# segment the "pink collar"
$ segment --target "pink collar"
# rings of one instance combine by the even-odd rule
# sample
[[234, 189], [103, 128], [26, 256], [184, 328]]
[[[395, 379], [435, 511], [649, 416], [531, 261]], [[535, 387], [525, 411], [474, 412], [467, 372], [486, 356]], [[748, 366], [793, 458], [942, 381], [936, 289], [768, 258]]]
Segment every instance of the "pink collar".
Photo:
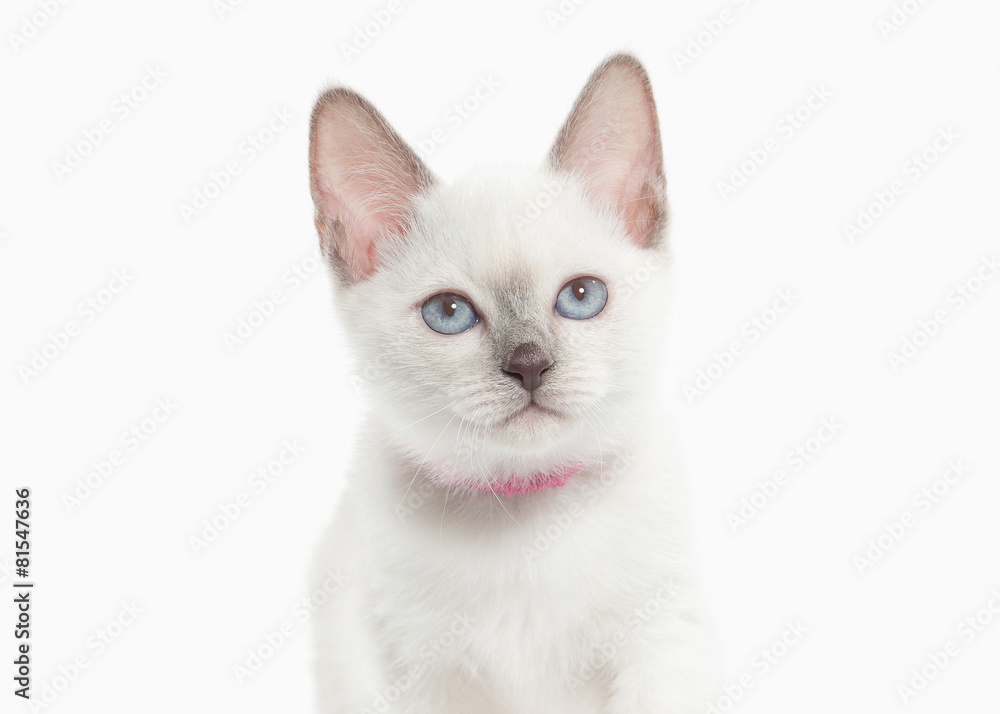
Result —
[[508, 498], [562, 486], [575, 474], [583, 468], [583, 464], [578, 464], [556, 471], [541, 472], [533, 474], [527, 479], [510, 480], [505, 484], [490, 484], [463, 482], [464, 485], [483, 492], [500, 494]]

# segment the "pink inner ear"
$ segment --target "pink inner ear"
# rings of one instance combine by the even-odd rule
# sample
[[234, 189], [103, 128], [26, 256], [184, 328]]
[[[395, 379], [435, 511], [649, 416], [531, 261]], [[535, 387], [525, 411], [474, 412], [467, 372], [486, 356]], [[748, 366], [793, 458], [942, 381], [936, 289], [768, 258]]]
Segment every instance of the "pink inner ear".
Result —
[[310, 153], [311, 182], [321, 230], [321, 240], [328, 254], [341, 262], [352, 280], [366, 279], [379, 266], [379, 244], [396, 236], [402, 236], [408, 231], [413, 198], [433, 182], [430, 174], [412, 151], [392, 129], [370, 103], [348, 89], [333, 89], [321, 96], [313, 113]]
[[610, 59], [597, 69], [578, 99], [553, 148], [550, 158], [553, 167], [573, 173], [582, 180], [591, 200], [613, 210], [622, 218], [629, 236], [640, 245], [648, 247], [658, 240], [665, 213], [665, 182], [663, 177], [662, 154], [654, 104], [645, 72], [634, 58], [619, 55]]

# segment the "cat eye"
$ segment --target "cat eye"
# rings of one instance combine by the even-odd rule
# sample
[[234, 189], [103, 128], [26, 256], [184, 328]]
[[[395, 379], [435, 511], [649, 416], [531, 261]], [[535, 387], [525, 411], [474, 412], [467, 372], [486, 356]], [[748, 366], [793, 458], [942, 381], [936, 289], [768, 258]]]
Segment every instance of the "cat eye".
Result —
[[469, 330], [478, 323], [478, 316], [470, 302], [464, 298], [450, 293], [441, 293], [428, 298], [422, 306], [421, 311], [424, 321], [430, 328], [439, 333], [449, 335], [457, 334]]
[[605, 283], [595, 277], [581, 277], [573, 280], [563, 286], [557, 297], [555, 308], [558, 314], [566, 318], [580, 320], [592, 318], [601, 312], [607, 303], [608, 291]]

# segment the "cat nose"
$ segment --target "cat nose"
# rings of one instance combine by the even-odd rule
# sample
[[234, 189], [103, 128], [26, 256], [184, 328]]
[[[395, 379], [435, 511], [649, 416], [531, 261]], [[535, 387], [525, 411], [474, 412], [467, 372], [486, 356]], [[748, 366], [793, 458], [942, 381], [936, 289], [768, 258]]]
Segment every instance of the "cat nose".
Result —
[[540, 385], [542, 373], [554, 363], [536, 343], [530, 342], [518, 345], [511, 354], [504, 371], [510, 375], [518, 378], [526, 391], [532, 392]]

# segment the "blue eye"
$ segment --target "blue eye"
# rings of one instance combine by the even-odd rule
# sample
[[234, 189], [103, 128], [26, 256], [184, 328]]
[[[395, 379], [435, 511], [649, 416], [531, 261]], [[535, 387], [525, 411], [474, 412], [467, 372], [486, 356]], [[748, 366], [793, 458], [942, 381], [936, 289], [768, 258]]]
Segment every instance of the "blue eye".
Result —
[[457, 295], [447, 293], [443, 293], [431, 297], [423, 305], [421, 309], [423, 319], [429, 327], [439, 333], [449, 335], [457, 334], [469, 330], [478, 323], [478, 316], [469, 301]]
[[592, 318], [601, 312], [607, 303], [608, 293], [606, 285], [599, 279], [592, 277], [580, 277], [566, 284], [559, 292], [555, 307], [558, 314], [567, 318], [579, 320]]

